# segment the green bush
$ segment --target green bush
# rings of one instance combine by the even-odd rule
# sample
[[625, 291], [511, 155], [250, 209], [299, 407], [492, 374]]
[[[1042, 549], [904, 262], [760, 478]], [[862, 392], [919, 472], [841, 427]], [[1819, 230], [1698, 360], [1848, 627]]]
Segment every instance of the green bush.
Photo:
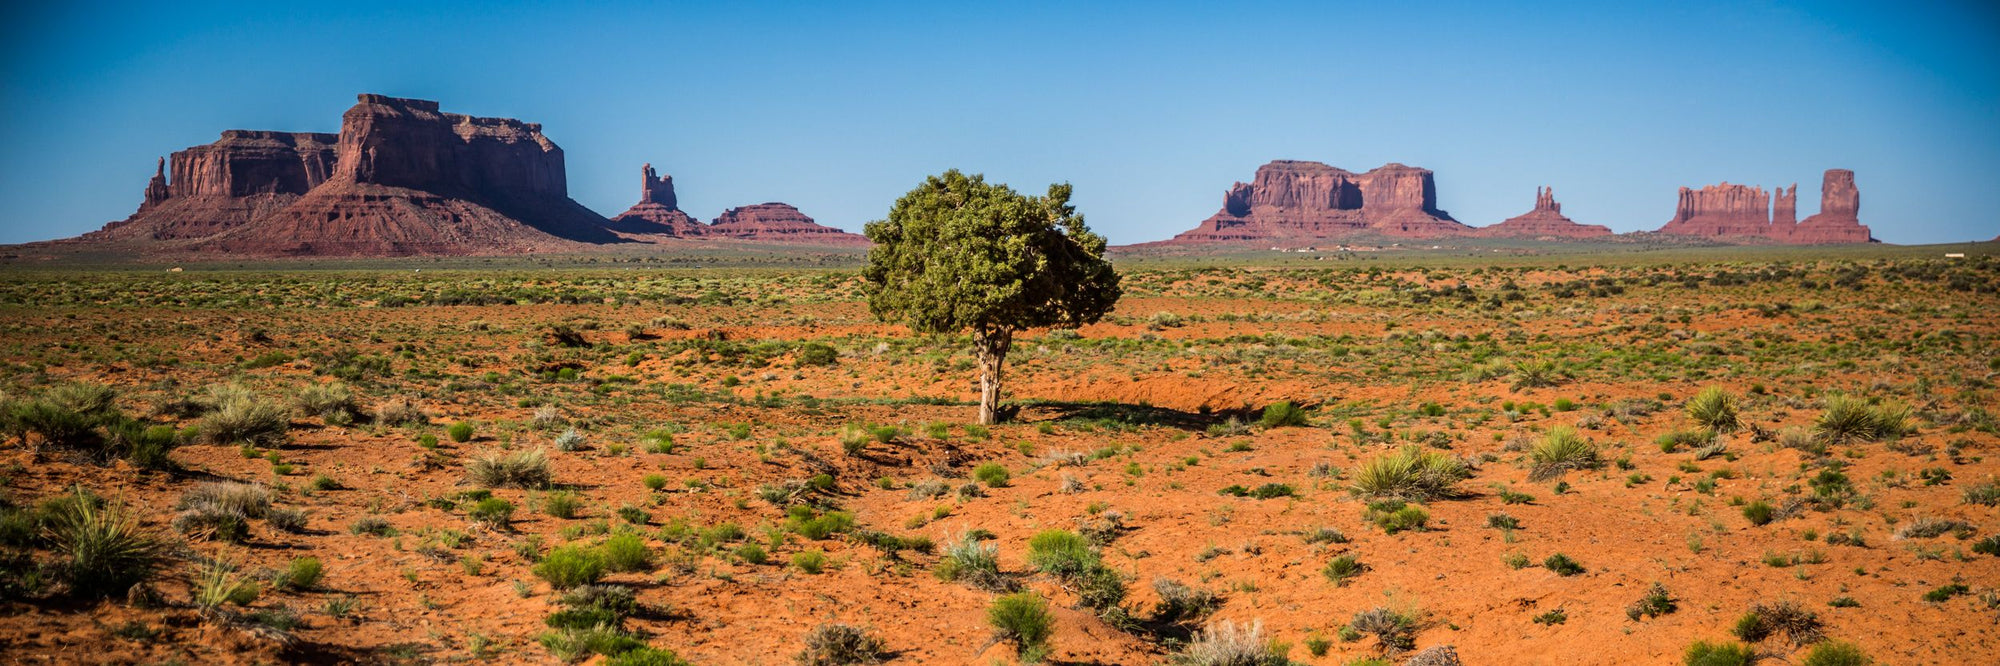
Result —
[[837, 350], [833, 347], [824, 343], [810, 342], [799, 346], [795, 359], [795, 366], [802, 367], [831, 366], [836, 363], [839, 355]]
[[1869, 404], [1859, 398], [1837, 395], [1826, 398], [1824, 411], [1814, 422], [1813, 433], [1823, 440], [1837, 445], [1854, 441], [1878, 441], [1900, 437], [1914, 430], [1910, 425], [1910, 408], [1896, 403]]
[[693, 666], [692, 663], [680, 658], [670, 650], [647, 647], [637, 647], [608, 658], [603, 662], [603, 666]]
[[943, 556], [932, 572], [941, 580], [963, 582], [976, 588], [998, 592], [1010, 592], [1015, 586], [1014, 581], [1000, 571], [997, 555], [998, 545], [985, 544], [970, 535], [964, 535], [945, 544]]
[[470, 423], [461, 421], [450, 426], [447, 431], [448, 438], [457, 443], [465, 443], [470, 441], [474, 434], [474, 427]]
[[822, 514], [816, 513], [810, 506], [796, 505], [787, 509], [787, 525], [793, 531], [806, 538], [816, 540], [824, 540], [835, 534], [849, 531], [854, 525], [853, 513], [838, 511], [828, 511]]
[[1741, 513], [1752, 525], [1759, 526], [1767, 525], [1775, 519], [1775, 510], [1773, 506], [1762, 500], [1756, 500], [1744, 506]]
[[214, 408], [201, 418], [196, 427], [204, 440], [214, 444], [274, 445], [283, 442], [289, 429], [289, 413], [287, 409], [275, 403], [259, 399], [247, 389], [236, 386], [215, 386], [210, 388], [209, 394], [214, 403]]
[[72, 593], [85, 597], [101, 597], [123, 594], [135, 584], [148, 580], [163, 566], [168, 555], [168, 543], [141, 527], [121, 506], [104, 504], [80, 489], [72, 494], [61, 510], [50, 512], [48, 535], [51, 549], [61, 557], [60, 570]]
[[291, 561], [286, 570], [280, 574], [279, 587], [295, 589], [313, 589], [323, 577], [323, 570], [321, 562], [318, 558], [308, 556], [297, 558]]
[[1354, 554], [1345, 554], [1334, 558], [1322, 569], [1322, 573], [1337, 586], [1344, 586], [1353, 578], [1361, 574], [1366, 568]]
[[494, 451], [476, 457], [467, 464], [468, 479], [475, 485], [484, 488], [510, 487], [538, 489], [548, 487], [552, 481], [548, 459], [541, 449], [509, 453]]
[[1010, 475], [1006, 467], [997, 462], [987, 462], [976, 466], [973, 472], [974, 478], [993, 488], [1005, 487], [1010, 479]]
[[1402, 531], [1413, 530], [1421, 530], [1428, 524], [1429, 514], [1422, 507], [1397, 500], [1383, 500], [1370, 503], [1364, 511], [1364, 518], [1381, 529], [1387, 534], [1395, 534]]
[[506, 529], [516, 508], [512, 503], [500, 498], [488, 497], [479, 501], [469, 513], [469, 517], [481, 524], [493, 529]]
[[547, 515], [561, 519], [571, 519], [576, 517], [581, 506], [582, 502], [576, 493], [569, 491], [559, 490], [546, 493], [541, 497], [542, 511]]
[[1564, 577], [1576, 575], [1586, 571], [1581, 565], [1571, 558], [1561, 553], [1555, 553], [1544, 559], [1543, 565], [1545, 569]]
[[653, 555], [645, 540], [636, 534], [628, 532], [610, 536], [601, 546], [602, 560], [606, 568], [614, 572], [627, 572], [644, 570], [650, 566]]
[[996, 640], [1014, 643], [1017, 654], [1026, 662], [1031, 655], [1040, 655], [1046, 652], [1048, 640], [1053, 632], [1053, 617], [1045, 600], [1034, 592], [1022, 592], [998, 597], [988, 609], [988, 623], [994, 628]]
[[1029, 564], [1040, 571], [1066, 579], [1076, 578], [1098, 564], [1099, 556], [1086, 538], [1074, 532], [1058, 529], [1049, 529], [1041, 532], [1030, 538], [1028, 560]]
[[793, 567], [807, 574], [818, 574], [822, 572], [827, 562], [824, 552], [817, 550], [809, 550], [796, 553], [792, 556], [791, 561]]
[[1703, 389], [1686, 403], [1685, 410], [1689, 419], [1698, 425], [1713, 431], [1723, 433], [1732, 432], [1741, 428], [1734, 397], [1719, 387], [1712, 386]]
[[1376, 457], [1363, 464], [1357, 471], [1352, 489], [1356, 494], [1369, 497], [1419, 501], [1455, 495], [1455, 484], [1471, 475], [1464, 465], [1443, 454], [1412, 446], [1402, 448], [1397, 452]]
[[1748, 666], [1755, 661], [1756, 655], [1749, 646], [1737, 643], [1711, 643], [1704, 641], [1697, 641], [1689, 646], [1683, 653], [1683, 666]]
[[1854, 644], [1842, 641], [1825, 641], [1817, 644], [1811, 648], [1800, 662], [1800, 666], [1871, 666], [1876, 662]]
[[1305, 410], [1288, 401], [1269, 405], [1263, 410], [1259, 423], [1265, 428], [1302, 427], [1307, 426], [1309, 422]]
[[1347, 633], [1357, 637], [1364, 634], [1373, 634], [1383, 646], [1396, 649], [1408, 649], [1414, 646], [1414, 635], [1418, 623], [1417, 618], [1409, 614], [1395, 611], [1386, 607], [1378, 607], [1356, 613], [1345, 628]]
[[604, 558], [598, 551], [574, 544], [555, 548], [531, 569], [534, 574], [548, 582], [557, 589], [566, 589], [597, 582], [602, 576], [606, 566]]
[[1530, 480], [1539, 481], [1562, 477], [1567, 471], [1599, 467], [1602, 463], [1596, 447], [1577, 433], [1576, 429], [1565, 426], [1557, 426], [1546, 432], [1536, 443], [1530, 453], [1534, 466], [1530, 474]]

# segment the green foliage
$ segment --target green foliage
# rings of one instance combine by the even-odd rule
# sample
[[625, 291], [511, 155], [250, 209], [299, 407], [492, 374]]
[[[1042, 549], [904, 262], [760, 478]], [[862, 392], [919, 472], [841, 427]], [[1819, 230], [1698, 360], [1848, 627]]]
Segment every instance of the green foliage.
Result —
[[59, 567], [73, 594], [85, 597], [105, 597], [124, 593], [135, 584], [148, 580], [163, 566], [168, 555], [167, 543], [143, 528], [120, 506], [105, 504], [78, 489], [62, 509], [51, 512], [48, 524], [50, 547], [62, 560]]
[[1004, 465], [997, 462], [985, 462], [975, 467], [973, 471], [974, 478], [993, 488], [1005, 487], [1010, 479], [1010, 474]]
[[1544, 559], [1543, 565], [1546, 569], [1561, 576], [1572, 576], [1582, 573], [1586, 570], [1573, 559], [1561, 553], [1555, 553]]
[[1703, 389], [1686, 403], [1685, 410], [1689, 419], [1698, 425], [1713, 431], [1723, 433], [1732, 432], [1740, 428], [1740, 423], [1734, 397], [1720, 387], [1711, 386]]
[[214, 405], [200, 420], [197, 427], [203, 439], [214, 444], [275, 445], [285, 440], [289, 427], [289, 413], [287, 409], [275, 403], [260, 399], [247, 389], [233, 385], [218, 385], [209, 387], [208, 400]]
[[1322, 569], [1322, 573], [1337, 586], [1344, 586], [1353, 578], [1363, 573], [1366, 567], [1354, 554], [1345, 554], [1334, 558]]
[[1441, 453], [1410, 446], [1393, 453], [1376, 457], [1363, 464], [1356, 472], [1352, 489], [1356, 494], [1368, 497], [1419, 501], [1450, 496], [1455, 493], [1455, 484], [1471, 475], [1464, 465]]
[[493, 529], [506, 529], [516, 508], [512, 503], [500, 498], [488, 497], [477, 502], [474, 508], [469, 511], [469, 517], [481, 524]]
[[838, 359], [838, 351], [830, 345], [816, 342], [808, 342], [799, 346], [795, 358], [795, 366], [800, 367], [817, 367], [834, 365]]
[[1409, 530], [1422, 530], [1427, 525], [1430, 515], [1422, 507], [1399, 500], [1383, 500], [1369, 503], [1364, 512], [1364, 519], [1380, 528], [1388, 535]]
[[642, 537], [633, 533], [627, 532], [611, 536], [600, 546], [603, 563], [609, 571], [618, 572], [642, 571], [649, 567], [653, 556], [650, 548]]
[[532, 572], [558, 589], [567, 589], [582, 585], [594, 583], [601, 578], [606, 567], [605, 559], [598, 551], [576, 544], [570, 544], [552, 550], [532, 568]]
[[1091, 232], [1069, 201], [1073, 189], [1068, 184], [1051, 185], [1045, 197], [1024, 196], [1005, 186], [953, 170], [930, 178], [895, 202], [886, 220], [868, 223], [865, 234], [874, 242], [862, 273], [871, 312], [885, 321], [902, 322], [920, 334], [950, 334], [970, 330], [982, 368], [981, 422], [988, 425], [997, 417], [1000, 371], [1015, 332], [1030, 327], [1075, 327], [1096, 322], [1114, 306], [1121, 293], [1119, 274], [1104, 257], [1105, 239]]
[[1028, 563], [1038, 570], [1066, 579], [1077, 577], [1098, 564], [1099, 557], [1087, 538], [1069, 530], [1052, 529], [1041, 532], [1030, 538]]
[[1654, 582], [1643, 597], [1627, 609], [1628, 618], [1635, 621], [1645, 618], [1655, 617], [1672, 613], [1677, 610], [1677, 604], [1663, 585], [1658, 582]]
[[1552, 428], [1537, 440], [1530, 453], [1534, 464], [1529, 479], [1537, 481], [1559, 478], [1568, 471], [1598, 467], [1602, 464], [1595, 445], [1586, 440], [1573, 428], [1566, 426], [1558, 426]]
[[1269, 405], [1263, 410], [1259, 423], [1266, 428], [1301, 427], [1308, 425], [1308, 419], [1304, 410], [1291, 402], [1286, 401]]
[[808, 539], [819, 540], [827, 539], [834, 534], [849, 531], [854, 525], [853, 513], [838, 511], [815, 512], [810, 506], [796, 505], [787, 509], [787, 525], [791, 530]]
[[1756, 660], [1755, 652], [1748, 646], [1738, 643], [1711, 643], [1704, 641], [1696, 641], [1683, 652], [1683, 666], [1748, 666]]
[[1345, 628], [1355, 636], [1373, 634], [1383, 646], [1398, 649], [1408, 649], [1414, 646], [1414, 636], [1419, 620], [1411, 614], [1400, 612], [1384, 607], [1377, 607], [1356, 613]]
[[474, 426], [468, 422], [461, 421], [450, 426], [447, 430], [447, 434], [452, 441], [458, 443], [465, 443], [470, 441], [474, 434]]
[[278, 586], [293, 589], [313, 589], [322, 578], [323, 574], [322, 562], [318, 558], [309, 556], [294, 559], [289, 564], [286, 570], [279, 575]]
[[1833, 444], [1841, 444], [1856, 441], [1878, 441], [1900, 437], [1915, 430], [1909, 424], [1910, 408], [1896, 403], [1869, 404], [1864, 400], [1851, 396], [1835, 395], [1826, 399], [1824, 412], [1814, 421], [1813, 431], [1819, 438]]
[[1024, 657], [1045, 650], [1047, 642], [1053, 632], [1053, 617], [1045, 599], [1032, 592], [1022, 592], [998, 597], [988, 609], [988, 623], [995, 631], [996, 639], [1013, 643], [1017, 654]]
[[468, 478], [473, 484], [483, 488], [513, 487], [520, 488], [544, 488], [550, 485], [552, 478], [546, 454], [539, 449], [510, 452], [490, 451], [475, 458], [467, 464]]
[[608, 658], [603, 662], [603, 666], [693, 666], [692, 662], [680, 658], [670, 650], [648, 647], [636, 647]]
[[862, 628], [846, 624], [830, 623], [817, 626], [805, 636], [805, 648], [793, 661], [799, 666], [843, 666], [878, 663], [887, 649], [885, 643]]
[[1817, 644], [1810, 649], [1799, 663], [1800, 666], [1871, 666], [1876, 662], [1856, 645], [1843, 641], [1825, 641]]
[[1742, 514], [1752, 525], [1763, 526], [1773, 521], [1775, 516], [1775, 510], [1773, 506], [1762, 500], [1756, 500], [1742, 507]]

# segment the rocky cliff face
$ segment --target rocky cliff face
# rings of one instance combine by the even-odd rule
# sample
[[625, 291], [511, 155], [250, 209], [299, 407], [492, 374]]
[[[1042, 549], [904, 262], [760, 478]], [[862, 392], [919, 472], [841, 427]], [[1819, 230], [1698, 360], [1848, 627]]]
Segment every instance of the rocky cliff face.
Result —
[[611, 218], [612, 228], [620, 232], [638, 234], [656, 234], [679, 237], [698, 236], [704, 233], [705, 225], [679, 209], [671, 175], [659, 176], [649, 163], [642, 166], [642, 189], [640, 201], [622, 213]]
[[1561, 204], [1554, 199], [1552, 187], [1538, 187], [1535, 206], [1531, 211], [1477, 231], [1479, 235], [1493, 237], [1558, 239], [1575, 239], [1611, 235], [1612, 231], [1607, 227], [1600, 225], [1581, 225], [1561, 214]]
[[440, 112], [437, 102], [363, 94], [343, 116], [340, 134], [229, 130], [217, 142], [174, 153], [169, 174], [163, 168], [147, 186], [146, 200], [134, 216], [87, 235], [84, 240], [186, 240], [192, 248], [251, 254], [390, 255], [508, 252], [560, 247], [573, 242], [618, 243], [606, 220], [568, 198], [563, 153], [534, 123]]
[[1824, 173], [1821, 212], [1796, 222], [1796, 185], [1775, 190], [1775, 197], [1761, 188], [1724, 183], [1695, 190], [1682, 187], [1675, 215], [1658, 233], [1729, 239], [1746, 239], [1798, 244], [1862, 243], [1872, 241], [1870, 229], [1858, 222], [1859, 198], [1851, 170], [1831, 169]]
[[790, 205], [773, 202], [728, 209], [704, 230], [706, 235], [721, 237], [761, 241], [839, 245], [864, 245], [869, 242], [866, 237], [819, 224]]
[[[234, 229], [288, 206], [327, 178], [333, 166], [335, 134], [226, 130], [217, 141], [173, 153], [170, 159], [162, 159], [146, 188], [144, 202], [134, 216], [87, 235], [86, 239], [119, 240], [180, 240], [204, 238]], [[172, 178], [167, 177], [170, 163]]]
[[1770, 196], [1762, 187], [1724, 183], [1695, 189], [1680, 187], [1675, 216], [1658, 232], [1668, 234], [1712, 237], [1771, 237]]
[[1260, 167], [1251, 183], [1236, 183], [1226, 195], [1222, 209], [1195, 229], [1176, 236], [1174, 242], [1275, 241], [1333, 238], [1369, 233], [1406, 237], [1432, 237], [1458, 235], [1470, 230], [1436, 207], [1436, 195], [1432, 171], [1393, 163], [1359, 174], [1312, 161], [1275, 161]]
[[1872, 240], [1872, 230], [1858, 221], [1859, 197], [1852, 170], [1830, 169], [1824, 172], [1820, 212], [1798, 223], [1787, 240], [1794, 243], [1823, 244], [1868, 242]]

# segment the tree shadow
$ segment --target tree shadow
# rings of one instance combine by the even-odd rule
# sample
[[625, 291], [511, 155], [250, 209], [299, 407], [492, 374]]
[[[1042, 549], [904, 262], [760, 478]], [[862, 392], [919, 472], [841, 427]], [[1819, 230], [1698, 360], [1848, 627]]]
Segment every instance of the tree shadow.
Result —
[[1118, 429], [1142, 427], [1165, 427], [1197, 432], [1207, 430], [1210, 426], [1222, 423], [1233, 417], [1242, 420], [1252, 415], [1248, 410], [1236, 410], [1213, 412], [1191, 412], [1162, 407], [1111, 402], [1074, 402], [1037, 400], [1009, 404], [1020, 412], [1017, 420], [1027, 423], [1072, 421], [1084, 425]]

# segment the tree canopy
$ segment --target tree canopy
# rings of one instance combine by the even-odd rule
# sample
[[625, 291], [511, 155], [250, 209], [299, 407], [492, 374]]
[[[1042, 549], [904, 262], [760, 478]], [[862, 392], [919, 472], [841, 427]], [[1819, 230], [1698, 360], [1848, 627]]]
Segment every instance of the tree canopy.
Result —
[[874, 243], [863, 273], [871, 311], [884, 321], [901, 322], [920, 333], [947, 334], [970, 331], [982, 368], [982, 422], [991, 422], [998, 396], [1000, 368], [1015, 331], [1039, 327], [1074, 327], [1096, 322], [1114, 306], [1121, 293], [1120, 278], [1104, 255], [1107, 241], [1090, 230], [1069, 201], [1073, 188], [1067, 184], [1051, 184], [1045, 197], [1024, 196], [1003, 184], [987, 183], [983, 177], [952, 170], [931, 178], [896, 201], [887, 219], [867, 224], [866, 233]]

